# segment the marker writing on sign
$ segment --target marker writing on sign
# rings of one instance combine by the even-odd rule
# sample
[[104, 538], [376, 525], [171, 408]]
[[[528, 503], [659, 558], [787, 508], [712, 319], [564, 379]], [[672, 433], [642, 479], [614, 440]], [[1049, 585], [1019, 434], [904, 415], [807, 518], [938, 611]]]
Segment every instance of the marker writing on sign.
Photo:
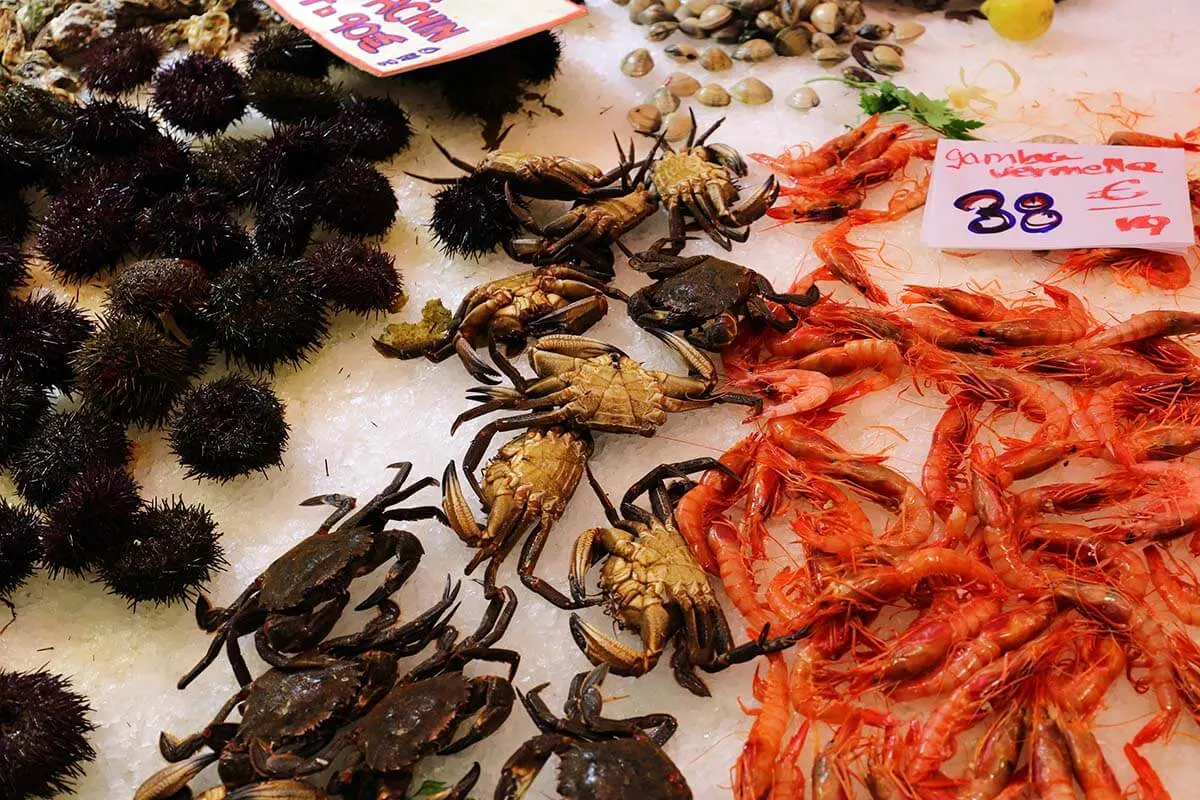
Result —
[[1021, 215], [1019, 221], [1015, 215], [1004, 208], [1006, 198], [1000, 191], [993, 189], [980, 189], [960, 195], [954, 202], [955, 208], [975, 214], [974, 218], [968, 222], [967, 229], [972, 233], [985, 235], [1005, 232], [1019, 225], [1022, 231], [1033, 234], [1049, 233], [1063, 223], [1063, 215], [1054, 208], [1054, 198], [1044, 192], [1031, 192], [1020, 195], [1013, 203], [1013, 208]]
[[989, 152], [979, 153], [953, 148], [945, 152], [944, 163], [947, 169], [959, 170], [965, 167], [982, 166], [987, 167], [989, 176], [993, 178], [1027, 178], [1084, 175], [1109, 175], [1133, 172], [1161, 174], [1161, 170], [1155, 161], [1128, 161], [1119, 157], [1105, 157], [1093, 160], [1058, 152], [1027, 152], [1023, 149], [1005, 152]]
[[[385, 29], [385, 24], [404, 26], [410, 34], [414, 34], [428, 42], [435, 43], [470, 32], [470, 28], [458, 23], [444, 14], [432, 9], [431, 3], [408, 0], [370, 0], [359, 7], [371, 13], [356, 12], [341, 14], [331, 32], [354, 44], [359, 50], [374, 55], [386, 47], [408, 41], [409, 35]], [[314, 16], [325, 18], [338, 13], [337, 0], [300, 0], [300, 6], [307, 6]], [[422, 48], [418, 53], [425, 54], [438, 52], [439, 48]], [[417, 57], [417, 53], [398, 57], [402, 60]]]

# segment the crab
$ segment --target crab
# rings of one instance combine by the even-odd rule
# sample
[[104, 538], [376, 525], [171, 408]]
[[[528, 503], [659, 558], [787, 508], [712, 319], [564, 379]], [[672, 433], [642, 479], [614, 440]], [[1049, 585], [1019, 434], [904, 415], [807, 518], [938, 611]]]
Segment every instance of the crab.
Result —
[[492, 591], [498, 566], [531, 525], [532, 532], [523, 551], [518, 569], [522, 582], [531, 587], [543, 584], [533, 573], [553, 525], [563, 514], [581, 479], [593, 449], [592, 439], [586, 431], [557, 427], [527, 430], [502, 446], [484, 471], [482, 488], [474, 475], [477, 463], [464, 463], [464, 472], [488, 516], [484, 528], [477, 523], [462, 490], [454, 462], [450, 462], [443, 477], [443, 508], [452, 528], [467, 545], [478, 549], [465, 570], [468, 575], [482, 562], [490, 559], [484, 582], [485, 590]]
[[523, 348], [529, 335], [539, 336], [551, 333], [583, 333], [607, 313], [606, 295], [626, 301], [624, 293], [606, 286], [591, 276], [565, 265], [531, 270], [484, 284], [470, 291], [459, 305], [444, 338], [422, 349], [401, 351], [375, 340], [375, 346], [382, 354], [404, 358], [426, 356], [430, 361], [439, 362], [456, 352], [470, 374], [481, 382], [494, 383], [498, 373], [479, 358], [474, 349], [477, 342], [486, 339], [490, 347], [503, 343], [509, 355], [515, 355]]
[[693, 794], [680, 770], [662, 750], [677, 728], [677, 721], [668, 714], [654, 714], [619, 720], [600, 717], [603, 701], [599, 689], [608, 670], [602, 666], [575, 676], [564, 708], [565, 718], [556, 717], [539, 697], [547, 684], [537, 686], [521, 697], [524, 706], [541, 733], [521, 746], [503, 766], [493, 800], [519, 800], [524, 796], [551, 755], [559, 755], [557, 791], [560, 797], [572, 800], [625, 800], [634, 796], [646, 800], [690, 800]]
[[650, 331], [682, 357], [690, 369], [687, 377], [648, 369], [612, 345], [586, 337], [566, 335], [545, 336], [529, 349], [528, 359], [539, 379], [528, 382], [507, 358], [496, 352], [497, 365], [511, 380], [514, 388], [490, 386], [473, 388], [468, 397], [482, 404], [458, 416], [452, 427], [452, 433], [466, 421], [500, 409], [528, 409], [534, 412], [487, 423], [476, 436], [465, 455], [465, 463], [478, 464], [492, 437], [499, 431], [570, 424], [591, 430], [652, 436], [666, 420], [668, 413], [703, 408], [726, 402], [761, 408], [760, 398], [728, 392], [715, 392], [717, 377], [715, 366], [709, 358], [677, 335], [664, 331]]
[[653, 163], [649, 176], [656, 194], [662, 201], [669, 216], [669, 238], [674, 244], [673, 254], [679, 253], [686, 239], [688, 215], [715, 242], [726, 250], [732, 250], [732, 241], [743, 242], [748, 238], [748, 226], [764, 215], [778, 197], [779, 186], [773, 175], [748, 197], [740, 199], [736, 180], [748, 174], [747, 166], [738, 152], [725, 144], [704, 144], [725, 120], [720, 119], [699, 136], [695, 138], [696, 122], [693, 112], [691, 132], [683, 149], [676, 153], [666, 141], [664, 132], [655, 145], [667, 151]]
[[[250, 762], [250, 749], [257, 748], [268, 763], [282, 755], [309, 756], [330, 742], [341, 726], [357, 718], [393, 686], [399, 677], [398, 659], [415, 654], [446, 631], [449, 615], [442, 617], [456, 600], [460, 587], [448, 582], [441, 601], [412, 621], [396, 627], [400, 609], [390, 601], [381, 602], [377, 617], [360, 633], [329, 640], [312, 651], [282, 661], [231, 696], [204, 730], [181, 739], [163, 731], [158, 742], [164, 759], [173, 764], [189, 759], [204, 746], [217, 754], [219, 775], [224, 787], [241, 787], [262, 779]], [[151, 790], [140, 796], [141, 800], [164, 800], [171, 795]], [[227, 720], [236, 707], [241, 709], [241, 719], [235, 723]], [[146, 781], [148, 786], [161, 786], [160, 774]]]
[[[657, 467], [626, 492], [619, 513], [589, 472], [588, 479], [603, 506], [611, 527], [587, 529], [574, 543], [569, 580], [573, 605], [603, 602], [619, 627], [639, 632], [642, 646], [640, 652], [607, 636], [572, 612], [569, 625], [575, 642], [593, 664], [607, 664], [615, 675], [641, 676], [654, 668], [672, 639], [676, 649], [671, 661], [677, 683], [700, 697], [710, 692], [695, 670], [713, 673], [761, 655], [786, 649], [809, 632], [805, 628], [783, 637], [769, 638], [769, 626], [765, 626], [756, 640], [735, 647], [729, 624], [704, 571], [690, 551], [673, 520], [674, 500], [664, 480], [711, 469], [727, 469], [710, 457]], [[589, 599], [584, 589], [587, 573], [600, 560], [599, 595]], [[652, 509], [647, 511], [632, 502], [643, 493], [648, 493]], [[555, 594], [543, 593], [544, 598], [557, 605]]]
[[[656, 282], [635, 292], [628, 300], [629, 315], [642, 328], [680, 331], [692, 344], [704, 349], [719, 351], [731, 344], [739, 330], [739, 319], [743, 319], [758, 327], [768, 326], [777, 331], [786, 332], [794, 327], [799, 318], [792, 308], [813, 306], [821, 297], [815, 284], [806, 294], [778, 294], [766, 278], [753, 270], [735, 263], [706, 255], [685, 258], [662, 252], [664, 245], [660, 244], [630, 259], [630, 266], [655, 278]], [[766, 300], [780, 304], [788, 319], [782, 319], [768, 306]]]
[[[456, 643], [456, 633], [452, 628], [442, 635], [437, 654], [407, 674], [353, 724], [341, 732], [329, 745], [307, 760], [276, 756], [270, 765], [255, 760], [256, 769], [269, 776], [300, 777], [334, 768], [327, 789], [330, 794], [391, 800], [402, 800], [410, 787], [415, 766], [428, 756], [458, 753], [495, 732], [508, 719], [515, 697], [511, 682], [520, 659], [519, 653], [491, 647], [504, 633], [516, 607], [515, 595], [505, 586], [493, 598], [483, 625], [487, 632]], [[509, 666], [509, 676], [483, 675], [467, 678], [462, 671], [467, 664], [478, 661], [498, 662]], [[464, 800], [479, 776], [478, 764], [443, 797]]]
[[[489, 153], [476, 166], [454, 156], [435, 139], [433, 143], [445, 158], [468, 175], [493, 175], [504, 180], [520, 195], [531, 198], [553, 200], [572, 200], [596, 194], [627, 174], [637, 164], [624, 161], [617, 167], [607, 172], [588, 162], [565, 156], [549, 156], [506, 150], [495, 150]], [[457, 178], [434, 178], [406, 172], [411, 177], [431, 184], [446, 185], [456, 182]]]
[[365, 610], [378, 605], [398, 589], [417, 567], [424, 549], [411, 532], [385, 529], [387, 522], [445, 518], [437, 507], [394, 508], [422, 489], [438, 484], [428, 477], [402, 489], [413, 467], [408, 462], [390, 465], [398, 471], [389, 485], [353, 515], [354, 498], [336, 494], [315, 497], [301, 502], [302, 507], [329, 503], [336, 509], [317, 530], [274, 561], [227, 608], [215, 608], [203, 594], [196, 600], [195, 620], [204, 631], [216, 634], [203, 658], [177, 684], [182, 690], [215, 661], [224, 645], [237, 680], [245, 687], [252, 679], [236, 640], [253, 632], [260, 650], [296, 653], [312, 648], [329, 634], [349, 601], [349, 584], [395, 558], [384, 580], [355, 610]]

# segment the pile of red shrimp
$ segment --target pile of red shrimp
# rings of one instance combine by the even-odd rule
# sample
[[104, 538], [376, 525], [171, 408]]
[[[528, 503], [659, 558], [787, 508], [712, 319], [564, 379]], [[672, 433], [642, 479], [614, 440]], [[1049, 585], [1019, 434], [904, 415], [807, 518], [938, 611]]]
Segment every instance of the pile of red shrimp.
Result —
[[[753, 634], [812, 631], [792, 652], [773, 655], [753, 686], [760, 708], [732, 778], [736, 798], [850, 798], [1037, 798], [1125, 797], [1093, 733], [1093, 719], [1121, 674], [1154, 699], [1157, 711], [1125, 747], [1142, 800], [1168, 798], [1141, 746], [1170, 736], [1183, 712], [1200, 717], [1200, 651], [1183, 626], [1200, 623], [1200, 582], [1187, 565], [1187, 550], [1200, 554], [1200, 467], [1186, 457], [1200, 449], [1200, 359], [1178, 339], [1200, 331], [1200, 313], [1151, 311], [1111, 326], [1100, 325], [1073, 293], [1050, 285], [1017, 304], [965, 289], [910, 285], [896, 308], [862, 307], [823, 299], [793, 331], [745, 335], [725, 353], [726, 369], [740, 386], [759, 392], [766, 402], [755, 431], [721, 457], [729, 473], [711, 471], [681, 500], [676, 521], [701, 564], [720, 580]], [[888, 465], [886, 457], [848, 451], [828, 434], [852, 401], [899, 382], [912, 383], [928, 402], [944, 402], [919, 485]], [[961, 734], [979, 725], [986, 729], [963, 769], [948, 767]], [[1090, 465], [1096, 476], [1075, 482], [1049, 482], [1047, 471], [1068, 461]], [[800, 763], [807, 748], [820, 749], [807, 776]], [[915, 716], [901, 705], [914, 699], [933, 704]], [[996, 434], [1004, 416], [1017, 434]], [[814, 733], [833, 729], [819, 746]]]

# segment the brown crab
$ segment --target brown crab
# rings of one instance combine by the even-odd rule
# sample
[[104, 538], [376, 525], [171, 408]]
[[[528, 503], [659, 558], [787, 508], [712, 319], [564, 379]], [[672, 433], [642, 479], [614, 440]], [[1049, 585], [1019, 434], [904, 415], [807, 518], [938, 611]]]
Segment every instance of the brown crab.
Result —
[[[476, 166], [454, 156], [435, 139], [433, 143], [446, 159], [469, 175], [493, 175], [504, 180], [520, 195], [531, 198], [553, 200], [574, 200], [594, 194], [626, 175], [637, 164], [624, 161], [617, 167], [607, 172], [588, 162], [565, 156], [550, 156], [507, 150], [495, 150], [488, 153]], [[434, 178], [406, 172], [411, 177], [431, 184], [446, 185], [456, 182], [457, 178]]]
[[376, 606], [397, 590], [416, 568], [424, 550], [416, 537], [406, 531], [384, 530], [387, 522], [445, 518], [438, 507], [394, 508], [422, 489], [438, 484], [428, 477], [402, 489], [413, 467], [408, 462], [390, 465], [399, 471], [384, 490], [351, 516], [356, 500], [342, 495], [327, 495], [307, 499], [301, 505], [333, 504], [336, 509], [317, 530], [274, 561], [227, 608], [214, 608], [204, 595], [197, 599], [195, 613], [197, 622], [203, 630], [216, 634], [204, 658], [177, 683], [182, 690], [214, 661], [224, 645], [237, 680], [245, 687], [252, 679], [236, 640], [254, 632], [260, 649], [292, 654], [312, 648], [329, 634], [349, 600], [349, 587], [354, 579], [367, 575], [391, 559], [396, 558], [382, 584], [355, 609], [362, 610]]
[[424, 348], [405, 352], [375, 340], [376, 349], [385, 355], [406, 358], [425, 356], [431, 361], [439, 362], [456, 352], [469, 374], [484, 383], [494, 383], [498, 373], [477, 356], [474, 348], [479, 341], [486, 340], [490, 347], [502, 343], [511, 357], [525, 346], [528, 335], [539, 336], [552, 333], [583, 333], [607, 313], [606, 294], [625, 301], [624, 293], [611, 288], [589, 275], [563, 265], [527, 271], [484, 284], [470, 291], [459, 305], [444, 338]]
[[690, 800], [693, 796], [681, 771], [661, 749], [678, 728], [675, 718], [664, 713], [617, 720], [603, 718], [600, 688], [608, 669], [603, 665], [575, 676], [564, 708], [565, 718], [555, 717], [539, 696], [547, 684], [539, 685], [520, 698], [541, 733], [521, 746], [505, 763], [493, 800], [521, 800], [551, 755], [559, 755], [557, 791], [560, 797], [572, 800], [625, 800], [635, 797], [645, 800]]
[[687, 216], [691, 217], [712, 240], [726, 250], [732, 249], [732, 241], [743, 242], [748, 238], [748, 226], [764, 215], [778, 197], [779, 186], [773, 175], [748, 197], [740, 199], [736, 180], [748, 174], [747, 166], [738, 152], [725, 144], [704, 144], [725, 120], [720, 119], [699, 136], [695, 138], [696, 122], [693, 112], [691, 132], [683, 150], [675, 152], [666, 141], [665, 134], [658, 139], [657, 146], [666, 149], [664, 155], [653, 161], [650, 177], [655, 193], [662, 201], [669, 216], [671, 252], [677, 254], [686, 240]]
[[757, 397], [727, 392], [716, 393], [717, 373], [711, 359], [677, 335], [666, 331], [650, 331], [682, 357], [690, 369], [687, 377], [648, 369], [612, 345], [586, 337], [563, 335], [545, 336], [529, 349], [528, 357], [538, 379], [528, 382], [508, 359], [497, 353], [497, 366], [511, 379], [513, 387], [475, 387], [468, 396], [482, 404], [458, 416], [452, 427], [452, 433], [466, 421], [500, 409], [529, 409], [530, 413], [487, 423], [476, 436], [465, 455], [464, 463], [478, 463], [494, 434], [501, 431], [570, 424], [591, 430], [652, 436], [666, 420], [668, 413], [703, 408], [724, 402], [759, 407], [761, 402]]
[[[589, 481], [603, 505], [611, 527], [586, 530], [574, 545], [569, 582], [574, 606], [603, 601], [620, 627], [639, 632], [643, 649], [636, 650], [605, 635], [573, 613], [569, 627], [578, 646], [594, 664], [607, 664], [615, 674], [637, 676], [653, 670], [669, 642], [676, 644], [672, 664], [677, 683], [697, 695], [708, 696], [709, 691], [694, 669], [714, 672], [790, 646], [809, 632], [805, 629], [783, 637], [769, 638], [767, 625], [756, 641], [735, 646], [729, 625], [705, 573], [691, 553], [673, 520], [673, 499], [664, 479], [724, 467], [709, 457], [658, 467], [632, 486], [622, 500], [620, 513], [588, 472]], [[599, 595], [590, 599], [585, 592], [586, 574], [600, 560]], [[649, 512], [632, 502], [643, 493], [648, 493], [652, 508]], [[555, 594], [541, 595], [556, 604]]]
[[531, 587], [544, 584], [533, 573], [553, 525], [562, 516], [582, 477], [594, 446], [588, 432], [558, 427], [526, 431], [501, 447], [484, 471], [482, 487], [475, 477], [476, 462], [464, 462], [464, 472], [488, 516], [484, 528], [477, 523], [461, 488], [454, 462], [450, 462], [443, 477], [443, 508], [452, 528], [467, 545], [478, 549], [465, 570], [468, 575], [482, 562], [490, 559], [483, 586], [489, 591], [493, 590], [499, 565], [531, 525], [532, 532], [522, 553], [518, 571], [523, 583]]

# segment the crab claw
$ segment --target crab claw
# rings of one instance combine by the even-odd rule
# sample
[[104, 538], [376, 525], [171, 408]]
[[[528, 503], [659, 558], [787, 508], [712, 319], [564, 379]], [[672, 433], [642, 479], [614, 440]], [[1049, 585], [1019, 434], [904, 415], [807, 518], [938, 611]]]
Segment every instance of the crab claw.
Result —
[[206, 753], [166, 767], [153, 774], [138, 787], [133, 800], [168, 800], [183, 791], [189, 782], [217, 759], [217, 753]]
[[237, 789], [225, 795], [225, 800], [327, 800], [330, 796], [323, 790], [298, 780], [270, 780], [264, 782], [247, 785]]
[[770, 176], [756, 191], [733, 205], [729, 210], [729, 217], [736, 226], [746, 226], [768, 214], [779, 195], [780, 188], [775, 176]]
[[450, 461], [446, 468], [442, 479], [443, 493], [443, 508], [450, 526], [463, 542], [469, 546], [477, 546], [483, 537], [483, 532], [476, 520], [461, 486], [454, 461]]
[[[593, 664], [607, 664], [611, 673], [623, 676], [641, 676], [652, 670], [661, 656], [661, 648], [638, 651], [602, 633], [594, 627], [583, 621], [579, 614], [572, 614], [569, 620], [570, 631], [578, 647]], [[657, 607], [660, 611], [664, 611], [661, 607]]]
[[456, 336], [454, 343], [454, 349], [463, 365], [471, 376], [483, 383], [493, 385], [499, 383], [499, 373], [481, 359], [476, 352], [469, 341], [464, 336]]

